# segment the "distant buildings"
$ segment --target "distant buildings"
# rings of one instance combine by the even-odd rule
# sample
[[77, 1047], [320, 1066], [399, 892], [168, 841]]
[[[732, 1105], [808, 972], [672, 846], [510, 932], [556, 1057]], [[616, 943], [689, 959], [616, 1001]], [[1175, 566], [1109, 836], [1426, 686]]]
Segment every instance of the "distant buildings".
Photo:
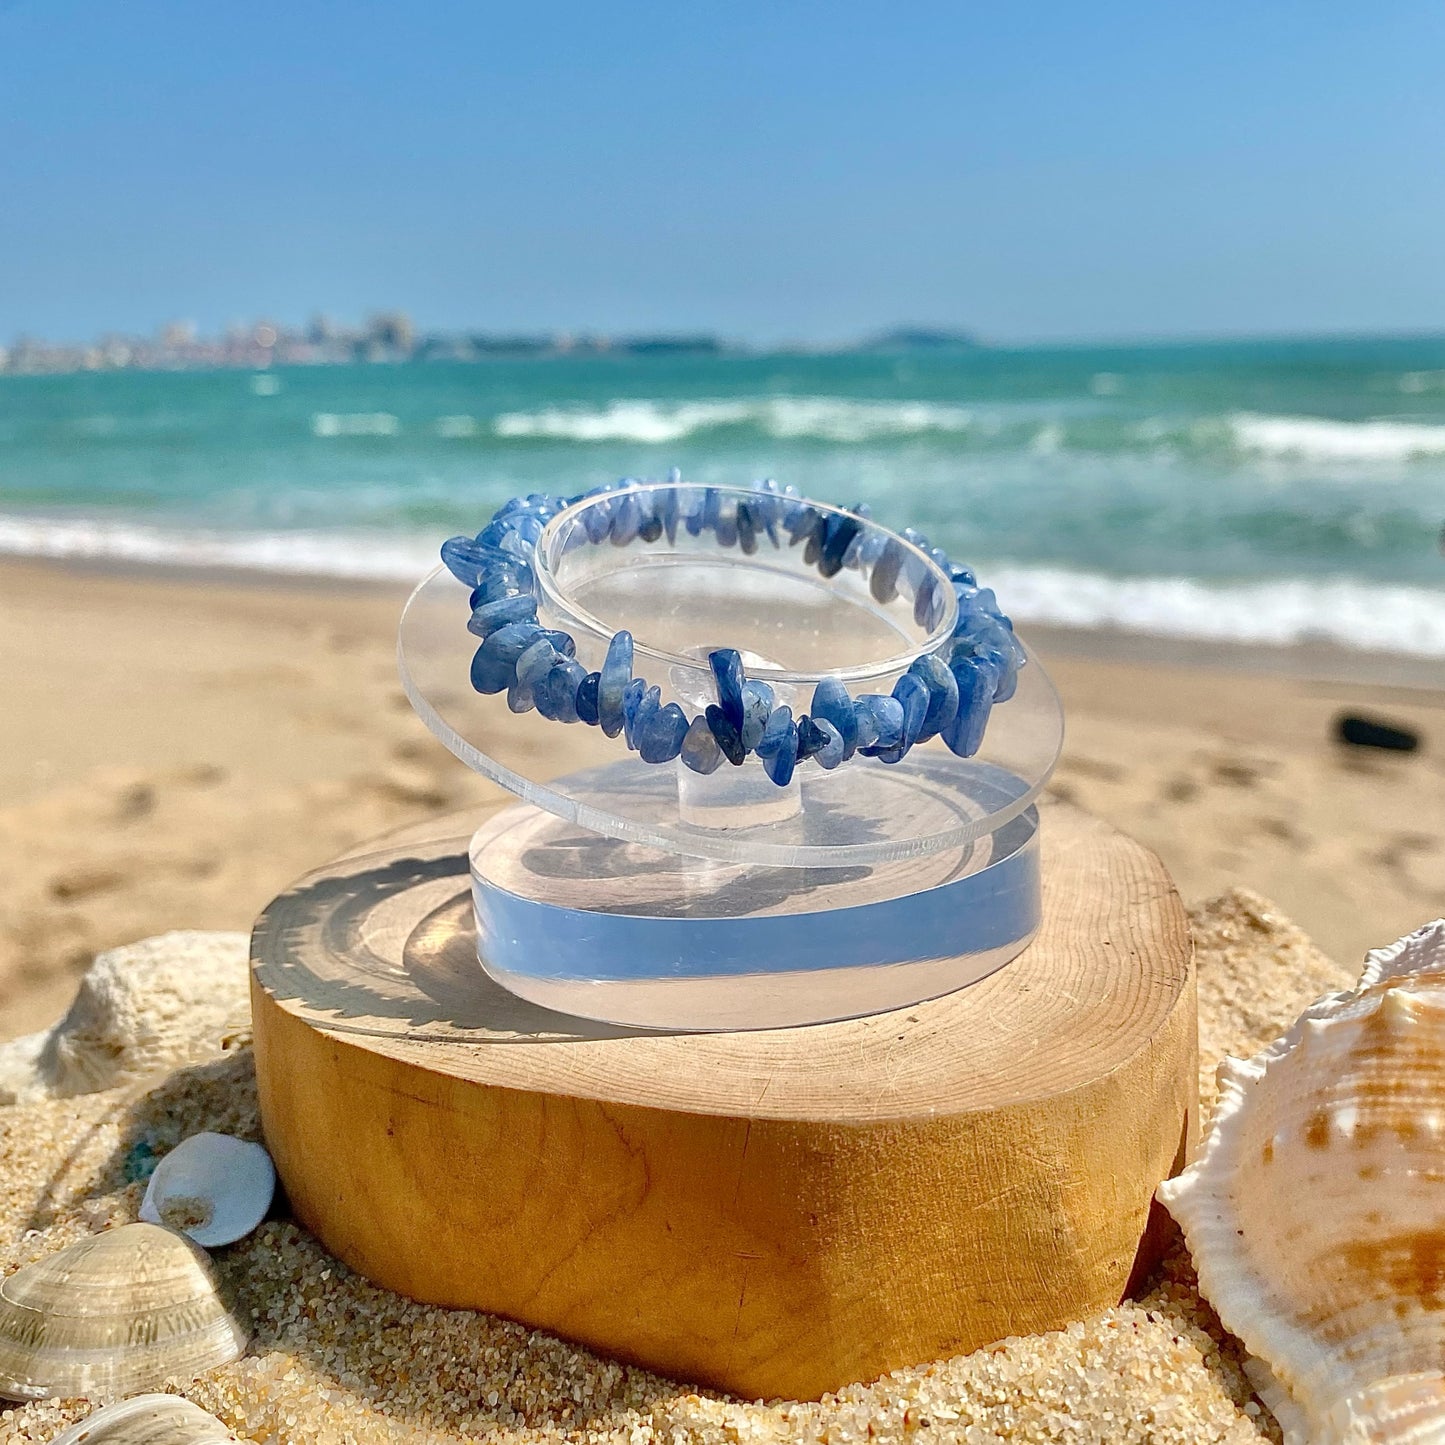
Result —
[[[468, 362], [513, 358], [618, 355], [644, 356], [721, 355], [738, 349], [709, 334], [659, 334], [626, 336], [457, 332], [418, 332], [404, 311], [377, 312], [361, 327], [342, 326], [319, 314], [303, 327], [291, 328], [271, 320], [230, 327], [220, 336], [201, 336], [192, 322], [171, 322], [149, 337], [106, 334], [87, 344], [55, 343], [27, 336], [17, 337], [8, 349], [0, 345], [0, 374], [46, 374], [116, 370], [265, 369], [274, 365], [322, 365], [445, 361]], [[975, 347], [981, 344], [970, 333], [909, 326], [880, 333], [853, 347], [829, 349], [893, 352]], [[800, 346], [781, 349], [807, 351], [813, 348]]]
[[201, 337], [191, 322], [171, 322], [149, 337], [106, 334], [87, 344], [57, 343], [20, 335], [9, 348], [0, 347], [0, 373], [39, 374], [118, 370], [172, 370], [234, 368], [262, 369], [275, 365], [378, 363], [439, 360], [473, 362], [494, 358], [605, 354], [719, 354], [726, 349], [720, 340], [710, 335], [666, 335], [625, 337], [464, 333], [418, 333], [404, 311], [378, 312], [359, 328], [339, 325], [319, 314], [303, 328], [290, 328], [269, 320], [228, 328], [220, 337]]

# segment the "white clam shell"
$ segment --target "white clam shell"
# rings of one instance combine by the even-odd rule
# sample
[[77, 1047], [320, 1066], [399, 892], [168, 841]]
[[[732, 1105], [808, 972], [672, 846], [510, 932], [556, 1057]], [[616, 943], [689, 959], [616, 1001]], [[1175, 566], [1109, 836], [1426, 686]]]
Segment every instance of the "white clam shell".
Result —
[[275, 1191], [276, 1173], [269, 1155], [261, 1145], [213, 1132], [202, 1132], [185, 1139], [159, 1161], [149, 1181], [139, 1213], [142, 1220], [180, 1230], [200, 1245], [210, 1248], [232, 1243], [253, 1231], [267, 1214]]
[[136, 1223], [97, 1234], [19, 1270], [0, 1282], [0, 1397], [14, 1399], [90, 1397], [115, 1398], [154, 1388], [170, 1379], [185, 1380], [239, 1357], [247, 1345], [247, 1332], [221, 1299], [207, 1254], [181, 1234], [147, 1223]]
[[91, 1414], [55, 1439], [51, 1445], [224, 1445], [237, 1439], [223, 1423], [198, 1406], [174, 1394], [143, 1394], [103, 1408]]
[[1221, 1096], [1201, 1154], [1181, 1176], [1160, 1186], [1159, 1197], [1180, 1223], [1195, 1262], [1202, 1292], [1254, 1357], [1250, 1373], [1292, 1445], [1437, 1445], [1445, 1440], [1445, 922], [1444, 918], [1370, 956], [1357, 989], [1320, 1000], [1281, 1038], [1248, 1061], [1224, 1060], [1219, 1069]]

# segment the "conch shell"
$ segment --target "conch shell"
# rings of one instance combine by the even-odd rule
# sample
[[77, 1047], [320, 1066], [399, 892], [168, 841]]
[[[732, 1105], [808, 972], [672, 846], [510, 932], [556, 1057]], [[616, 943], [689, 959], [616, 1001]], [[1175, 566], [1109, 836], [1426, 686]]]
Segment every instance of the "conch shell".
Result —
[[225, 1445], [237, 1439], [223, 1423], [198, 1406], [176, 1395], [164, 1394], [143, 1394], [103, 1408], [91, 1414], [54, 1440], [51, 1445]]
[[1226, 1059], [1219, 1068], [1221, 1096], [1200, 1156], [1181, 1176], [1160, 1186], [1159, 1196], [1182, 1227], [1197, 1269], [1201, 1291], [1254, 1357], [1250, 1375], [1285, 1431], [1286, 1445], [1437, 1445], [1445, 1440], [1445, 925], [1444, 918], [1371, 955], [1355, 990], [1326, 997], [1309, 1008], [1286, 1035], [1246, 1062]]
[[205, 1370], [238, 1358], [247, 1344], [247, 1333], [220, 1298], [207, 1255], [183, 1235], [151, 1224], [137, 1223], [100, 1233], [19, 1270], [0, 1283], [0, 1397], [15, 1399], [90, 1396], [113, 1398], [153, 1388], [169, 1378], [189, 1380]]

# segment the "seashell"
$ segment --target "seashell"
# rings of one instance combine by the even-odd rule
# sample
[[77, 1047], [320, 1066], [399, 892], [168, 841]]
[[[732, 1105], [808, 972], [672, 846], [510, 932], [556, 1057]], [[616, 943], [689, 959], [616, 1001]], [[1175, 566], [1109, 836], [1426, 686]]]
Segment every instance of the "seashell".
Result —
[[1328, 996], [1307, 1009], [1289, 1032], [1248, 1061], [1224, 1060], [1219, 1069], [1221, 1095], [1201, 1154], [1181, 1176], [1160, 1186], [1159, 1197], [1182, 1226], [1205, 1297], [1251, 1354], [1250, 1376], [1285, 1431], [1286, 1445], [1436, 1445], [1445, 1439], [1445, 923], [1444, 918], [1371, 955], [1355, 990]]
[[246, 1331], [221, 1300], [206, 1253], [181, 1234], [143, 1222], [99, 1233], [20, 1270], [0, 1282], [0, 1397], [15, 1399], [88, 1396], [117, 1397], [152, 1388], [170, 1378], [189, 1380], [205, 1370], [238, 1358], [247, 1344]]
[[92, 1413], [53, 1441], [51, 1445], [225, 1445], [237, 1439], [223, 1423], [196, 1405], [174, 1394], [143, 1394], [106, 1407]]
[[261, 1145], [209, 1131], [188, 1137], [159, 1161], [149, 1181], [139, 1213], [142, 1220], [184, 1232], [196, 1243], [209, 1248], [231, 1243], [252, 1232], [266, 1215], [274, 1194], [277, 1176], [269, 1154]]

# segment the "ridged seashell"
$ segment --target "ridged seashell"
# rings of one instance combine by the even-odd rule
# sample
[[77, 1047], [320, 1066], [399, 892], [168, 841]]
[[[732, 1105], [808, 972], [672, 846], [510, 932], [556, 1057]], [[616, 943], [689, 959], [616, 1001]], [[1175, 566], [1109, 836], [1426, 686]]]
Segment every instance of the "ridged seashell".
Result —
[[246, 1332], [219, 1296], [207, 1255], [183, 1235], [144, 1222], [100, 1233], [19, 1270], [0, 1283], [0, 1397], [19, 1399], [86, 1396], [118, 1397], [149, 1389], [171, 1378], [187, 1380], [212, 1367], [237, 1359], [247, 1344]]
[[162, 1158], [151, 1175], [140, 1210], [140, 1219], [184, 1232], [197, 1243], [208, 1248], [232, 1243], [253, 1231], [265, 1216], [275, 1193], [276, 1173], [269, 1155], [261, 1145], [209, 1131], [188, 1137]]
[[51, 1445], [225, 1445], [237, 1439], [223, 1423], [196, 1405], [178, 1396], [167, 1394], [144, 1394], [103, 1408], [91, 1414], [54, 1440]]
[[1444, 918], [1370, 956], [1356, 990], [1321, 999], [1280, 1039], [1247, 1062], [1224, 1060], [1219, 1069], [1221, 1095], [1203, 1151], [1180, 1177], [1161, 1186], [1158, 1195], [1184, 1229], [1203, 1293], [1252, 1355], [1250, 1375], [1284, 1428], [1288, 1445], [1423, 1445], [1445, 1441], [1445, 922]]

